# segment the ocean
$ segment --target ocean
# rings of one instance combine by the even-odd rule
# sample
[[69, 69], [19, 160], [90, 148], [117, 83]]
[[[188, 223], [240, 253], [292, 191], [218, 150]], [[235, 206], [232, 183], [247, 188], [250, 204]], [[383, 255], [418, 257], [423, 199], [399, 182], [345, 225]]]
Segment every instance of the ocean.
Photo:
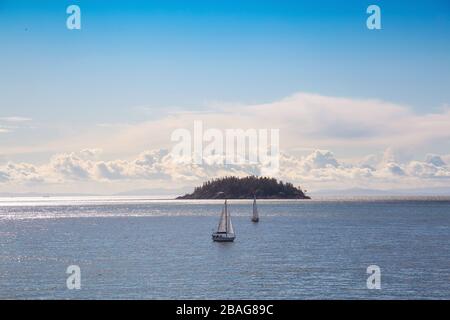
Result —
[[[230, 200], [229, 206], [237, 239], [232, 243], [214, 243], [210, 235], [217, 226], [223, 202], [214, 200], [158, 200], [139, 197], [49, 197], [45, 198], [0, 198], [0, 299], [19, 299], [450, 299], [450, 198], [441, 197], [375, 198], [346, 198], [306, 200], [258, 200], [260, 223], [251, 223], [252, 200]], [[67, 268], [72, 265], [80, 267], [80, 288], [71, 290], [66, 286]], [[367, 289], [367, 267], [375, 265], [380, 268], [380, 289]]]

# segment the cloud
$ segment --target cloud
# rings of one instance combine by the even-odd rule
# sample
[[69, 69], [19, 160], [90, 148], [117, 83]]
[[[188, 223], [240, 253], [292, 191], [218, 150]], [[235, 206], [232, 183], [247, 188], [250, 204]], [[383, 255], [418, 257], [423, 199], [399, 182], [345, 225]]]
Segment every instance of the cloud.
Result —
[[39, 168], [31, 164], [25, 163], [12, 163], [10, 162], [5, 165], [0, 167], [0, 183], [5, 183], [9, 182], [14, 183], [43, 183], [45, 180], [42, 172], [40, 172]]
[[7, 182], [9, 180], [9, 176], [7, 172], [4, 172], [0, 171], [0, 183], [3, 182]]
[[434, 154], [428, 154], [426, 158], [426, 163], [433, 165], [437, 167], [441, 167], [446, 165], [446, 164], [442, 158], [438, 155]]
[[[173, 159], [171, 153], [164, 149], [144, 151], [132, 159], [117, 159], [106, 161], [90, 157], [97, 152], [84, 150], [80, 152], [59, 154], [52, 156], [48, 163], [38, 166], [25, 163], [8, 163], [0, 168], [0, 184], [35, 184], [45, 189], [46, 184], [63, 184], [73, 182], [85, 182], [96, 183], [100, 189], [103, 184], [130, 182], [135, 181], [153, 183], [157, 182], [162, 183], [168, 188], [177, 188], [183, 186], [194, 186], [206, 180], [227, 175], [245, 176], [250, 175], [268, 175], [264, 167], [256, 164], [230, 165], [222, 165], [212, 161], [205, 161], [202, 165], [179, 163]], [[342, 160], [338, 160], [332, 152], [327, 150], [315, 150], [306, 156], [295, 156], [284, 153], [280, 155], [280, 170], [274, 176], [285, 181], [289, 181], [313, 189], [360, 187], [387, 188], [401, 188], [418, 186], [422, 187], [431, 186], [448, 186], [450, 182], [450, 166], [438, 155], [429, 155], [422, 161], [414, 160], [403, 163], [396, 162], [385, 154], [392, 154], [389, 150], [380, 155], [365, 157], [356, 165]]]
[[[24, 123], [33, 120], [30, 118], [21, 117], [15, 116], [11, 116], [9, 117], [0, 117], [0, 133], [8, 133], [12, 132], [19, 127]], [[4, 123], [4, 125], [1, 124]]]
[[30, 118], [15, 116], [11, 116], [9, 117], [0, 117], [0, 122], [14, 122], [12, 123], [21, 122], [25, 122], [33, 120]]
[[95, 140], [84, 136], [83, 140], [94, 141], [107, 152], [122, 153], [136, 153], [147, 148], [170, 148], [172, 144], [170, 138], [173, 131], [180, 128], [192, 130], [194, 121], [202, 120], [204, 129], [213, 128], [221, 130], [237, 128], [242, 129], [280, 129], [281, 148], [287, 152], [296, 149], [333, 149], [341, 153], [351, 149], [353, 153], [367, 154], [374, 151], [378, 152], [389, 147], [417, 149], [418, 146], [437, 146], [450, 140], [450, 109], [445, 109], [439, 113], [417, 114], [408, 106], [372, 99], [358, 99], [324, 96], [305, 93], [298, 93], [280, 100], [268, 103], [251, 105], [239, 104], [225, 104], [220, 107], [214, 104], [214, 112], [207, 111], [171, 113], [156, 119], [131, 125], [103, 128], [110, 131], [107, 140]]
[[360, 157], [381, 152], [387, 148], [417, 150], [424, 152], [434, 152], [450, 145], [450, 108], [444, 108], [439, 112], [423, 114], [415, 113], [410, 106], [373, 99], [359, 99], [328, 96], [306, 93], [297, 93], [280, 100], [262, 104], [235, 104], [225, 103], [213, 105], [203, 111], [189, 112], [168, 112], [164, 114], [158, 113], [158, 118], [137, 123], [102, 124], [80, 130], [75, 134], [69, 133], [62, 138], [52, 141], [47, 140], [43, 143], [35, 146], [23, 146], [16, 144], [2, 150], [4, 154], [65, 151], [77, 150], [94, 145], [102, 149], [108, 154], [136, 154], [143, 150], [154, 149], [168, 149], [172, 147], [171, 135], [174, 130], [184, 128], [192, 131], [194, 121], [202, 121], [204, 129], [213, 128], [221, 130], [232, 129], [279, 129], [281, 149], [288, 153], [298, 150], [318, 149], [332, 150], [341, 156], [351, 155]]
[[170, 175], [166, 173], [167, 158], [169, 154], [167, 150], [154, 150], [152, 151], [146, 151], [142, 153], [135, 159], [131, 161], [119, 160], [104, 162], [102, 161], [95, 163], [94, 176], [103, 180], [138, 179], [147, 180], [170, 179]]
[[99, 157], [102, 154], [103, 150], [99, 148], [92, 148], [88, 149], [84, 149], [80, 151], [80, 157], [91, 159], [95, 159]]
[[[64, 184], [70, 181], [73, 185], [87, 182], [95, 184], [100, 188], [106, 184], [113, 185], [147, 183], [169, 187], [192, 186], [211, 178], [227, 175], [273, 175], [280, 179], [307, 186], [311, 189], [361, 187], [390, 188], [449, 186], [450, 154], [436, 154], [436, 150], [441, 150], [450, 144], [450, 109], [444, 109], [440, 112], [424, 114], [415, 113], [407, 106], [378, 100], [331, 97], [305, 93], [298, 93], [277, 101], [260, 104], [217, 104], [213, 106], [214, 112], [207, 111], [171, 113], [156, 119], [135, 124], [95, 126], [95, 131], [84, 130], [71, 137], [65, 137], [60, 141], [51, 141], [32, 150], [54, 154], [46, 163], [38, 165], [29, 163], [8, 163], [0, 167], [0, 185], [15, 184], [36, 184], [44, 188], [46, 184]], [[202, 165], [176, 163], [168, 151], [175, 144], [170, 140], [173, 130], [184, 128], [192, 132], [194, 121], [202, 121], [204, 130], [211, 128], [222, 130], [231, 129], [280, 129], [280, 169], [277, 173], [267, 167], [249, 164], [241, 165], [219, 165], [214, 159], [220, 155], [209, 156]], [[11, 159], [5, 147], [2, 151], [6, 159]], [[15, 150], [26, 153], [26, 146]], [[88, 145], [98, 147], [85, 149]]]
[[335, 158], [333, 154], [329, 151], [328, 151], [317, 150], [312, 153], [306, 157], [304, 159], [304, 165], [306, 165], [308, 169], [328, 168], [330, 167], [335, 168], [339, 166], [338, 162]]
[[86, 180], [92, 177], [91, 176], [92, 162], [88, 160], [88, 162], [74, 153], [68, 154], [62, 154], [56, 155], [52, 158], [48, 167], [50, 173], [54, 173], [55, 175], [60, 177], [64, 180]]
[[404, 170], [397, 164], [391, 162], [386, 164], [385, 168], [381, 169], [385, 172], [387, 172], [393, 175], [394, 176], [404, 176], [405, 174]]

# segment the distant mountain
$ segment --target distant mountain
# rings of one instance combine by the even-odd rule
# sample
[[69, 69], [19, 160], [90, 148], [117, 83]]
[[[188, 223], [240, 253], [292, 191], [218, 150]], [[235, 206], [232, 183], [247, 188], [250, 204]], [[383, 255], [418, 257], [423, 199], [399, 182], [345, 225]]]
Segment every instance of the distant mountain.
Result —
[[284, 183], [273, 178], [249, 176], [244, 178], [234, 177], [228, 177], [207, 181], [202, 186], [196, 187], [193, 193], [178, 197], [177, 199], [251, 199], [255, 196], [259, 199], [310, 199], [310, 197], [306, 196], [303, 191], [299, 188], [294, 187], [292, 183]]
[[102, 194], [74, 193], [42, 193], [38, 192], [18, 193], [4, 192], [0, 192], [0, 197], [68, 197], [99, 196], [143, 196], [158, 197], [158, 196], [166, 198], [170, 197], [174, 198], [178, 194], [191, 190], [187, 188], [169, 189], [158, 189], [141, 189], [131, 190], [114, 194]]
[[400, 189], [373, 189], [355, 188], [347, 189], [325, 190], [319, 190], [311, 193], [318, 196], [450, 196], [450, 187], [439, 187], [435, 188], [422, 188]]
[[139, 189], [131, 190], [114, 194], [114, 195], [121, 196], [171, 196], [175, 197], [177, 194], [189, 192], [190, 188], [167, 189], [158, 189], [154, 188], [148, 189], [143, 188], [145, 189]]
[[[216, 199], [229, 198], [242, 199], [253, 198], [256, 189], [258, 198], [279, 199], [306, 199], [308, 198], [300, 188], [296, 188], [288, 183], [283, 184], [285, 189], [287, 187], [290, 191], [279, 189], [278, 182], [276, 188], [273, 181], [263, 183], [258, 188], [256, 185], [242, 189], [230, 181], [224, 185], [220, 185], [219, 189], [210, 185], [203, 189], [204, 186], [195, 188], [194, 193], [187, 194], [190, 190], [189, 188], [167, 189], [139, 189], [113, 194], [113, 196], [145, 196], [167, 198], [171, 197], [175, 198], [177, 194], [187, 193], [183, 196], [177, 198], [180, 199]], [[334, 189], [311, 191], [309, 193], [315, 196], [334, 197], [347, 197], [370, 196], [380, 197], [385, 196], [450, 196], [450, 187], [438, 187], [434, 188], [389, 189], [366, 189], [362, 188], [340, 189]], [[69, 193], [42, 193], [36, 192], [22, 193], [0, 192], [0, 197], [72, 197], [95, 196], [108, 196], [105, 194]], [[229, 190], [226, 188], [232, 188], [227, 192], [221, 190]], [[259, 178], [263, 180], [268, 178]], [[271, 191], [278, 190], [275, 193]], [[296, 192], [292, 188], [297, 190]], [[219, 192], [225, 192], [224, 194]]]
[[72, 197], [91, 196], [97, 196], [97, 194], [76, 193], [42, 193], [36, 192], [20, 193], [0, 192], [0, 197], [49, 197], [53, 196], [62, 197]]

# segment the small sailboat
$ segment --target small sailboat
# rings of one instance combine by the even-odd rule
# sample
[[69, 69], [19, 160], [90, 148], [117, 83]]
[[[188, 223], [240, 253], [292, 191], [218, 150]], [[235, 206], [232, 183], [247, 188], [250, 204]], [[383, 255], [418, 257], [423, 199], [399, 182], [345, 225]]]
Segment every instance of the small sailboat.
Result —
[[227, 200], [225, 200], [224, 208], [222, 210], [221, 216], [217, 231], [212, 234], [212, 237], [213, 241], [222, 242], [230, 242], [234, 241], [235, 237], [235, 235], [230, 215], [228, 211], [227, 204]]
[[257, 223], [255, 222], [259, 222], [259, 218], [256, 202], [256, 197], [254, 197], [253, 206], [253, 214], [251, 220], [251, 221]]

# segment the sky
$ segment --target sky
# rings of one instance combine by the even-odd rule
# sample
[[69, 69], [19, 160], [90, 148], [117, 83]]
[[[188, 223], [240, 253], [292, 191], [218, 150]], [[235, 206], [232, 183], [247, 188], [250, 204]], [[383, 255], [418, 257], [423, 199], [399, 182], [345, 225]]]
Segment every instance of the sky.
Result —
[[[194, 186], [207, 179], [226, 174], [263, 174], [257, 167], [182, 167], [173, 164], [167, 152], [172, 147], [171, 132], [178, 128], [192, 128], [194, 120], [202, 120], [208, 128], [276, 128], [280, 130], [281, 159], [279, 177], [312, 190], [356, 188], [375, 188], [450, 187], [450, 3], [446, 1], [249, 1], [46, 1], [0, 0], [0, 192], [97, 193], [106, 194], [142, 188], [165, 189]], [[367, 7], [376, 3], [381, 9], [382, 30], [370, 30], [366, 27]], [[68, 30], [66, 8], [73, 3], [81, 8], [81, 30]]]

